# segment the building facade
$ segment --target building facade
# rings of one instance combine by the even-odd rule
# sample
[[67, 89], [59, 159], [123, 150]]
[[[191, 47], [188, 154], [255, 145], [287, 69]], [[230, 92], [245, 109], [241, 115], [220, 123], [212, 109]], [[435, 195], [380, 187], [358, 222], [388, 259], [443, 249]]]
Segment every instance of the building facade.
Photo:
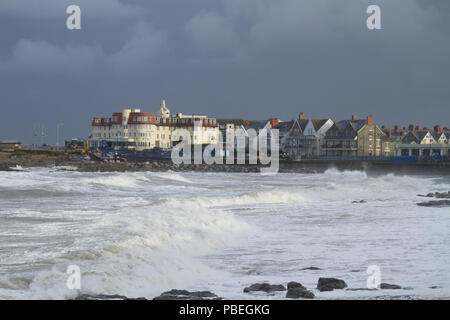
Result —
[[443, 132], [438, 125], [436, 126], [433, 131], [425, 129], [421, 131], [419, 127], [411, 130], [401, 139], [400, 144], [397, 145], [396, 156], [402, 156], [429, 157], [436, 156], [449, 156], [450, 132]]
[[151, 113], [145, 113], [138, 109], [125, 109], [121, 112], [113, 113], [111, 118], [94, 117], [92, 123], [92, 133], [89, 140], [91, 147], [101, 147], [106, 144], [111, 147], [116, 148], [122, 148], [139, 150], [137, 151], [155, 148], [172, 148], [180, 139], [172, 140], [172, 135], [175, 130], [181, 128], [188, 130], [193, 144], [216, 144], [219, 136], [219, 130], [217, 121], [213, 118], [209, 118], [203, 115], [184, 115], [180, 113], [172, 116], [170, 115], [170, 111], [163, 100], [161, 107], [157, 112], [158, 117]]
[[[368, 116], [365, 120], [358, 120], [354, 114], [351, 120], [345, 120], [334, 123], [328, 131], [326, 132], [324, 144], [322, 148], [322, 155], [329, 156], [347, 157], [366, 156], [382, 156], [382, 140], [385, 136], [384, 132], [374, 123], [372, 116]], [[386, 139], [385, 146], [388, 153], [391, 153], [391, 146]]]
[[329, 129], [333, 126], [334, 122], [330, 119], [309, 119], [304, 126], [302, 135], [300, 139], [300, 148], [299, 153], [301, 156], [308, 157], [308, 156], [315, 157], [321, 155], [321, 148], [325, 140], [325, 136]]

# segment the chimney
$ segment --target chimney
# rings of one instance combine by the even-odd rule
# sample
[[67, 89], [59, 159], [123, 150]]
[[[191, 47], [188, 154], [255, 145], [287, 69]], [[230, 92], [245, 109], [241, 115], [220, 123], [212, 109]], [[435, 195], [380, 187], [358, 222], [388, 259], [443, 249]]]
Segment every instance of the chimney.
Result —
[[387, 129], [385, 132], [387, 137], [390, 138], [392, 135], [391, 130]]
[[415, 131], [420, 131], [420, 127], [421, 126], [417, 125], [416, 124]]
[[272, 118], [270, 119], [269, 120], [272, 128], [276, 128], [278, 126], [279, 120], [280, 119]]
[[251, 122], [248, 120], [247, 119], [244, 123], [244, 126], [247, 126], [245, 127], [250, 126]]
[[399, 129], [399, 126], [397, 125], [394, 126], [394, 130], [396, 133]]
[[408, 128], [409, 131], [414, 131], [414, 125], [412, 124], [410, 124]]
[[445, 128], [444, 126], [443, 131], [448, 132], [449, 130], [446, 126]]
[[357, 116], [356, 115], [352, 115], [352, 121], [356, 121], [357, 120]]
[[374, 116], [370, 115], [366, 118], [366, 122], [368, 125], [372, 125], [374, 124], [373, 117]]
[[305, 116], [303, 112], [302, 111], [299, 115], [299, 120], [305, 120]]
[[382, 125], [381, 128], [383, 131], [386, 130], [386, 126], [384, 125]]
[[401, 136], [405, 136], [405, 131], [402, 130], [400, 133]]
[[435, 125], [437, 126], [434, 126], [434, 132], [439, 133], [441, 133], [441, 127], [439, 125]]

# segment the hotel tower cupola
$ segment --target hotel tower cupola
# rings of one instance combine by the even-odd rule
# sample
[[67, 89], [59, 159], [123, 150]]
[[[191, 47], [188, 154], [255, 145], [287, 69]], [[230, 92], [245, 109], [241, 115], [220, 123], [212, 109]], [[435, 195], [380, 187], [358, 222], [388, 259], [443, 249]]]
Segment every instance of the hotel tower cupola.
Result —
[[161, 105], [160, 109], [157, 112], [157, 117], [164, 118], [169, 118], [170, 116], [170, 111], [166, 106], [165, 99], [163, 99]]

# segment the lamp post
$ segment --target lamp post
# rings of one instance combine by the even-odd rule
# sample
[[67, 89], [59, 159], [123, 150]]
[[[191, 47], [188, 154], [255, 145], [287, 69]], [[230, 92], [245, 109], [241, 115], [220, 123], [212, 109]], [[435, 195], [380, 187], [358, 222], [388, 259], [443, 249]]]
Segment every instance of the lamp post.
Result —
[[58, 123], [56, 129], [56, 147], [59, 147], [59, 136], [60, 138], [59, 131], [60, 127], [61, 127], [65, 124], [61, 123]]

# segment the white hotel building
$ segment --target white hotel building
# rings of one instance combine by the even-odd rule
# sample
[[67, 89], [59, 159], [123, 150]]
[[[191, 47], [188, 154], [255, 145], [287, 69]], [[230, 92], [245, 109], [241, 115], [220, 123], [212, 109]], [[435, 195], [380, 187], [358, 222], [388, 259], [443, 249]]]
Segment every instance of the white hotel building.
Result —
[[216, 118], [208, 118], [203, 115], [184, 115], [180, 113], [175, 115], [170, 116], [170, 111], [165, 104], [163, 99], [161, 107], [157, 112], [156, 116], [151, 113], [145, 113], [138, 109], [125, 109], [120, 113], [113, 113], [111, 118], [106, 118], [94, 117], [92, 123], [93, 130], [89, 141], [91, 147], [98, 147], [102, 145], [102, 140], [114, 147], [122, 146], [140, 151], [157, 147], [164, 148], [171, 148], [179, 141], [172, 141], [171, 137], [174, 130], [181, 128], [186, 129], [190, 132], [192, 144], [213, 144], [218, 142], [220, 133], [218, 124]]

